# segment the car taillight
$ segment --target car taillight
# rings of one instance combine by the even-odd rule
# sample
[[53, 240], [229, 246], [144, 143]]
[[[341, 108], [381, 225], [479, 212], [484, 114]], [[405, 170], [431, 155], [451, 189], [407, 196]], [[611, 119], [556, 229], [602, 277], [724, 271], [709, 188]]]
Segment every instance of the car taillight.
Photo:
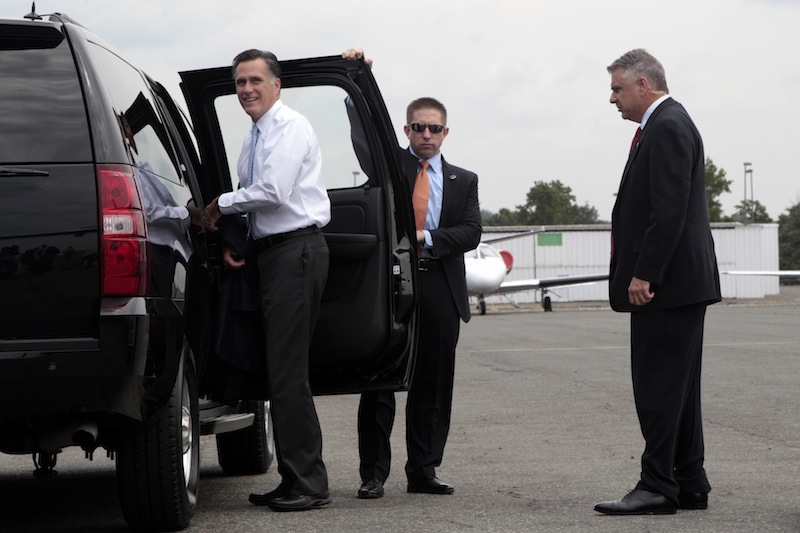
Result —
[[149, 251], [144, 214], [132, 167], [124, 165], [96, 165], [96, 172], [100, 208], [101, 230], [100, 244], [101, 258], [100, 262], [102, 285], [101, 291], [103, 296], [138, 296], [145, 295], [147, 290], [149, 269], [148, 261]]

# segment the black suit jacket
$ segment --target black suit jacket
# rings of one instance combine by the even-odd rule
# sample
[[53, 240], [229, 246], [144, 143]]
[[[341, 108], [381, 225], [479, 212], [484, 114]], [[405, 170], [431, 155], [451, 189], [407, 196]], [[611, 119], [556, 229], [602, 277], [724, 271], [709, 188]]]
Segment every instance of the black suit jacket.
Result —
[[[462, 320], [466, 322], [470, 320], [470, 312], [465, 274], [464, 253], [477, 247], [479, 243], [482, 230], [478, 194], [478, 178], [476, 173], [448, 164], [442, 156], [443, 192], [441, 217], [438, 228], [431, 231], [433, 246], [432, 253], [434, 257], [441, 260], [455, 304]], [[409, 150], [402, 150], [401, 159], [404, 173], [409, 183], [409, 191], [413, 192], [419, 161]]]
[[[631, 153], [625, 168], [612, 215], [612, 253], [609, 289], [612, 309], [619, 311], [641, 311], [672, 308], [699, 303], [712, 303], [721, 300], [718, 268], [710, 229], [705, 190], [705, 162], [702, 140], [696, 127], [681, 104], [670, 98], [661, 103], [649, 118], [636, 146]], [[627, 289], [633, 276], [650, 282], [655, 298], [643, 307], [629, 304]]]
[[[460, 317], [466, 322], [470, 320], [470, 314], [463, 253], [478, 247], [482, 231], [478, 194], [478, 179], [476, 173], [448, 164], [442, 156], [443, 190], [443, 202], [439, 227], [431, 232], [434, 247], [432, 251], [434, 256], [442, 261], [449, 287]], [[368, 177], [373, 177], [375, 173], [370, 155], [370, 150], [363, 124], [351, 101], [349, 97], [344, 100], [351, 128], [351, 138], [355, 153], [362, 169]], [[413, 194], [413, 189], [420, 161], [407, 149], [398, 149], [403, 175], [408, 183], [409, 194]]]

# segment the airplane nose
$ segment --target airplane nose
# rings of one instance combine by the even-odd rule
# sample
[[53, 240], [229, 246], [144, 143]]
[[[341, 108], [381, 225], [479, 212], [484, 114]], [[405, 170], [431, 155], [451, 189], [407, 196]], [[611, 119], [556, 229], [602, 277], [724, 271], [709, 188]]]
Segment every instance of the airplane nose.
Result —
[[511, 272], [513, 265], [513, 255], [509, 252], [505, 250], [500, 250], [499, 253], [506, 267], [506, 272], [507, 274]]

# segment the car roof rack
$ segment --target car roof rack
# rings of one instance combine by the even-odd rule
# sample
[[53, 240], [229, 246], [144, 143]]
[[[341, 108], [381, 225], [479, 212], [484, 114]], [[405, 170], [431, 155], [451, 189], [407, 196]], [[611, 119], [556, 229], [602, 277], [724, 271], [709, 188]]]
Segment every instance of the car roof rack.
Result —
[[[49, 17], [49, 22], [56, 22], [69, 23], [77, 25], [83, 27], [82, 25], [67, 15], [62, 13], [55, 12], [55, 13], [44, 15]], [[36, 13], [35, 1], [32, 3], [31, 12], [25, 15], [24, 14], [24, 18], [32, 21], [38, 20], [42, 20], [43, 16]]]

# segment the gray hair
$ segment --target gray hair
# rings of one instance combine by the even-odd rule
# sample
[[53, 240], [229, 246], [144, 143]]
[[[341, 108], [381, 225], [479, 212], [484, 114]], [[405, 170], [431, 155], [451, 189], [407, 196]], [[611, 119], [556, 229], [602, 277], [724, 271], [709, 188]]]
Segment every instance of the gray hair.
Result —
[[249, 49], [238, 54], [234, 59], [232, 65], [232, 76], [236, 78], [236, 70], [240, 63], [258, 59], [263, 59], [267, 65], [268, 71], [273, 78], [280, 79], [281, 75], [281, 68], [277, 58], [272, 52], [255, 49]]
[[653, 56], [644, 49], [634, 49], [624, 54], [607, 67], [607, 71], [611, 73], [620, 68], [624, 69], [625, 73], [625, 78], [630, 81], [639, 76], [645, 77], [652, 85], [654, 90], [669, 93], [664, 69], [661, 63]]

